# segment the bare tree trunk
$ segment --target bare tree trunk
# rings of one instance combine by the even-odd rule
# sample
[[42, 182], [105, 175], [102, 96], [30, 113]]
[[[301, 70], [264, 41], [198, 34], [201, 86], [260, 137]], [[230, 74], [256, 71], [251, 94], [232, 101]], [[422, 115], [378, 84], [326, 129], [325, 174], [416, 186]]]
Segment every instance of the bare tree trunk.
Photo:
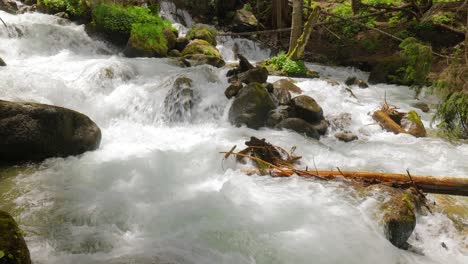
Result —
[[301, 36], [298, 40], [298, 42], [296, 46], [292, 51], [293, 52], [288, 53], [288, 57], [293, 60], [300, 60], [303, 54], [311, 35], [315, 25], [318, 22], [320, 14], [320, 9], [319, 7], [315, 7], [311, 12], [307, 21], [305, 25], [304, 26], [304, 30]]
[[303, 0], [293, 0], [293, 5], [292, 22], [292, 26], [290, 38], [289, 49], [288, 53], [292, 53], [297, 44], [297, 42], [301, 34], [302, 30], [303, 18], [302, 20], [303, 12]]

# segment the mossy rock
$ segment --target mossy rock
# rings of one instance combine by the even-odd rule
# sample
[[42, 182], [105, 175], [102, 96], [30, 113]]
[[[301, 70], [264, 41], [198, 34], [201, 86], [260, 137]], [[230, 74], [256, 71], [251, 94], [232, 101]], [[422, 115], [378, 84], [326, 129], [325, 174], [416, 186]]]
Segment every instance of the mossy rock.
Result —
[[186, 36], [187, 40], [204, 40], [211, 44], [211, 45], [215, 46], [217, 45], [216, 36], [217, 38], [217, 33], [216, 29], [208, 25], [202, 24], [197, 24], [189, 30]]
[[52, 157], [63, 157], [81, 154], [98, 148], [101, 140], [101, 132], [98, 126], [87, 116], [78, 112], [65, 108], [42, 104], [34, 103], [25, 103], [2, 101], [0, 99], [0, 160], [10, 162], [37, 161]]
[[265, 126], [269, 112], [275, 108], [275, 105], [269, 93], [265, 87], [258, 83], [252, 83], [242, 88], [234, 100], [229, 112], [229, 120], [233, 125], [238, 126], [245, 125], [250, 128], [256, 129]]
[[173, 33], [165, 33], [168, 29], [164, 28], [160, 25], [152, 24], [142, 24], [138, 23], [132, 25], [132, 29], [131, 34], [126, 47], [123, 53], [128, 57], [166, 57], [169, 50], [169, 45], [166, 36]]
[[6, 212], [0, 210], [0, 264], [31, 264], [30, 254], [24, 239], [23, 236], [23, 232], [19, 228], [17, 224], [13, 218]]
[[0, 0], [0, 10], [2, 10], [8, 13], [12, 14], [16, 14], [18, 10], [18, 6], [16, 2], [12, 0]]
[[168, 50], [170, 50], [175, 49], [176, 45], [177, 37], [176, 32], [175, 32], [170, 28], [164, 28], [163, 31], [163, 33], [167, 42], [167, 46]]
[[410, 110], [406, 115], [401, 121], [402, 127], [404, 129], [410, 134], [416, 137], [426, 137], [427, 134], [424, 126], [421, 120], [419, 115], [413, 110]]
[[0, 67], [6, 66], [6, 64], [2, 58], [0, 56]]
[[185, 48], [182, 52], [182, 55], [185, 59], [192, 60], [192, 65], [195, 66], [204, 64], [208, 64], [217, 67], [224, 67], [225, 63], [218, 50], [208, 42], [204, 40], [197, 39], [191, 41]]

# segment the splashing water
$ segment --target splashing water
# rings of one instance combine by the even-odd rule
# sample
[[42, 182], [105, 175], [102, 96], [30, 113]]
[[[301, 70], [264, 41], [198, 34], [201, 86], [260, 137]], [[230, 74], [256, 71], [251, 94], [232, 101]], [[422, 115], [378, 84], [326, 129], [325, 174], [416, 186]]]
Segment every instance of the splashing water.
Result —
[[[9, 183], [10, 188], [0, 188], [0, 208], [10, 208], [27, 234], [26, 238], [34, 263], [331, 263], [468, 263], [467, 239], [443, 213], [420, 218], [410, 243], [422, 250], [424, 256], [394, 248], [384, 237], [383, 232], [371, 214], [376, 202], [374, 198], [358, 199], [354, 189], [338, 182], [326, 183], [294, 177], [285, 179], [244, 175], [232, 161], [223, 162], [219, 152], [228, 150], [234, 145], [240, 146], [251, 136], [260, 137], [285, 148], [297, 145], [297, 153], [302, 153], [304, 166], [315, 162], [320, 169], [330, 169], [338, 166], [343, 169], [401, 172], [408, 168], [415, 174], [467, 176], [468, 145], [452, 144], [437, 138], [415, 138], [408, 135], [396, 135], [382, 131], [372, 120], [369, 113], [378, 108], [385, 93], [389, 102], [397, 103], [402, 110], [409, 110], [414, 101], [408, 88], [389, 85], [372, 85], [367, 89], [353, 89], [357, 99], [350, 97], [342, 80], [349, 75], [366, 76], [352, 69], [308, 65], [325, 76], [340, 81], [334, 86], [325, 79], [297, 80], [304, 93], [313, 97], [320, 103], [328, 119], [347, 113], [351, 116], [346, 128], [356, 133], [360, 140], [344, 144], [333, 137], [333, 130], [319, 142], [291, 132], [267, 129], [255, 130], [234, 127], [227, 122], [227, 114], [230, 104], [223, 93], [228, 81], [224, 77], [227, 70], [204, 66], [183, 69], [173, 66], [169, 59], [140, 58], [128, 59], [112, 54], [112, 50], [103, 43], [89, 38], [82, 27], [72, 24], [63, 24], [55, 17], [39, 14], [9, 15], [0, 11], [0, 15], [10, 27], [21, 29], [22, 36], [0, 35], [0, 54], [9, 66], [0, 68], [0, 100], [31, 101], [58, 105], [80, 111], [91, 117], [102, 129], [103, 139], [99, 150], [74, 157], [49, 159], [39, 164], [17, 169], [16, 176], [0, 180], [0, 185]], [[192, 88], [198, 98], [189, 117], [180, 122], [167, 121], [164, 100], [178, 77], [192, 78]], [[421, 113], [424, 125], [429, 125], [431, 114]], [[251, 47], [239, 43], [239, 49], [245, 54]], [[258, 57], [246, 55], [253, 61]], [[230, 61], [229, 53], [222, 52]], [[440, 246], [443, 241], [448, 249]]]

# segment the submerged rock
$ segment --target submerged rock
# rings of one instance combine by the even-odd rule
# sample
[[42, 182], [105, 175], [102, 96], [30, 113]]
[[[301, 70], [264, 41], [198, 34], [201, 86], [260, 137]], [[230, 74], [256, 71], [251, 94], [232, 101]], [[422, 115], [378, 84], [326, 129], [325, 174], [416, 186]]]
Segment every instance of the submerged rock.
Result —
[[246, 125], [247, 127], [257, 129], [264, 126], [270, 111], [276, 107], [268, 91], [259, 83], [249, 83], [246, 87], [242, 88], [237, 96], [234, 100], [229, 112], [229, 120], [232, 124], [237, 126]]
[[172, 87], [165, 98], [164, 103], [166, 113], [165, 113], [168, 120], [174, 122], [178, 122], [189, 121], [192, 114], [192, 110], [197, 100], [192, 87], [193, 82], [190, 78], [184, 77], [178, 77], [175, 81]]
[[323, 115], [323, 111], [319, 104], [312, 97], [305, 95], [301, 95], [292, 99], [293, 105], [295, 106], [297, 115], [298, 117], [303, 119], [309, 122], [314, 123], [319, 122], [324, 119]]
[[5, 264], [31, 264], [30, 254], [24, 239], [23, 236], [23, 232], [19, 228], [17, 224], [13, 218], [6, 212], [0, 210], [0, 263]]
[[325, 135], [328, 129], [329, 125], [328, 121], [327, 121], [324, 119], [319, 122], [313, 123], [311, 123], [311, 124], [317, 132], [321, 135]]
[[300, 94], [302, 94], [302, 90], [296, 85], [292, 82], [286, 79], [281, 79], [279, 80], [274, 82], [273, 84], [274, 88], [286, 89], [287, 90], [293, 93]]
[[313, 138], [318, 140], [320, 137], [319, 133], [316, 130], [313, 126], [304, 120], [299, 118], [288, 118], [278, 123], [275, 127], [279, 129], [289, 129], [294, 131], [300, 134], [302, 134], [308, 137]]
[[2, 58], [0, 56], [0, 67], [6, 66], [6, 64]]
[[101, 139], [101, 131], [97, 125], [88, 117], [78, 112], [65, 108], [54, 106], [35, 103], [25, 103], [0, 101], [0, 160], [14, 162], [23, 161], [40, 160], [52, 157], [62, 157], [81, 154], [87, 151], [98, 149]]

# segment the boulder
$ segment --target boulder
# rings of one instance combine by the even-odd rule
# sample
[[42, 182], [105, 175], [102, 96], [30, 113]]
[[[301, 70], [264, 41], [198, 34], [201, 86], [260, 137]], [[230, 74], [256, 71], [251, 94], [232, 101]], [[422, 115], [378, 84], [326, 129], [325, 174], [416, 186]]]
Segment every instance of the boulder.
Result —
[[238, 66], [239, 73], [245, 72], [249, 70], [254, 69], [254, 66], [249, 62], [247, 58], [246, 58], [241, 54], [237, 54], [237, 56], [239, 60], [239, 68]]
[[[125, 56], [133, 58], [134, 57], [166, 57], [168, 52], [170, 49], [169, 45], [169, 41], [166, 36], [170, 36], [174, 34], [168, 29], [164, 29], [161, 35], [160, 30], [157, 25], [139, 24], [135, 24], [132, 28], [127, 44], [123, 52]], [[148, 31], [149, 33], [145, 33]]]
[[101, 131], [97, 125], [88, 117], [78, 112], [65, 108], [35, 103], [21, 103], [4, 101], [0, 101], [0, 160], [14, 162], [42, 160], [51, 157], [65, 157], [71, 155], [78, 155], [98, 148], [101, 140]]
[[414, 111], [409, 111], [401, 120], [401, 127], [410, 134], [416, 137], [426, 137], [427, 134], [424, 126], [418, 114]]
[[198, 40], [192, 40], [186, 47], [182, 52], [182, 54], [186, 59], [195, 61], [194, 65], [208, 64], [212, 65], [216, 67], [224, 67], [225, 63], [216, 47], [212, 46], [207, 41], [196, 39]]
[[249, 11], [244, 9], [236, 10], [231, 27], [234, 32], [252, 31], [253, 30], [257, 29], [258, 25], [258, 21], [254, 14], [253, 13]]
[[273, 94], [276, 100], [279, 105], [289, 105], [291, 102], [291, 96], [290, 92], [286, 89], [280, 88], [273, 88]]
[[311, 124], [317, 132], [321, 135], [325, 135], [328, 129], [329, 125], [329, 123], [324, 119], [319, 122], [313, 123]]
[[184, 37], [180, 37], [176, 39], [175, 45], [175, 49], [180, 50], [178, 51], [183, 51], [187, 45], [188, 45], [190, 41], [186, 38]]
[[243, 84], [241, 82], [237, 81], [232, 83], [231, 84], [225, 91], [225, 96], [229, 99], [236, 96], [243, 87]]
[[18, 6], [16, 2], [13, 0], [0, 0], [0, 10], [2, 10], [8, 13], [12, 14], [16, 14], [18, 10]]
[[165, 98], [164, 102], [165, 110], [165, 114], [168, 120], [172, 122], [178, 122], [189, 121], [192, 114], [192, 110], [197, 100], [194, 91], [192, 87], [193, 82], [190, 78], [184, 77], [180, 77], [175, 80], [172, 88], [169, 91]]
[[287, 129], [292, 130], [300, 134], [302, 134], [308, 137], [313, 138], [318, 140], [320, 137], [319, 133], [317, 132], [313, 126], [304, 120], [299, 118], [288, 118], [278, 123], [275, 127], [279, 129]]
[[168, 52], [168, 57], [181, 57], [181, 55], [180, 51], [176, 50], [178, 49], [174, 49]]
[[251, 83], [241, 89], [234, 101], [229, 111], [229, 121], [234, 125], [238, 126], [245, 125], [250, 128], [257, 129], [265, 125], [269, 112], [276, 107], [268, 91], [259, 83]]
[[6, 64], [2, 58], [0, 56], [0, 67], [6, 66]]
[[30, 254], [24, 239], [23, 236], [24, 233], [20, 230], [17, 224], [13, 218], [6, 212], [0, 210], [0, 263], [5, 264], [31, 264]]
[[235, 80], [238, 80], [242, 82], [247, 84], [254, 83], [264, 83], [267, 81], [268, 77], [268, 70], [264, 67], [259, 66], [245, 72], [243, 72], [231, 77], [229, 80], [231, 82]]
[[296, 109], [296, 113], [298, 117], [303, 119], [311, 123], [317, 123], [324, 119], [323, 115], [323, 111], [319, 104], [312, 97], [305, 95], [301, 95], [292, 99], [292, 102]]
[[294, 110], [291, 106], [285, 105], [280, 105], [275, 109], [270, 111], [268, 115], [267, 124], [268, 127], [274, 127], [284, 120], [290, 117], [294, 116]]
[[355, 85], [361, 88], [367, 88], [369, 87], [367, 83], [367, 82], [364, 81], [360, 79], [357, 79], [357, 77], [348, 77], [345, 82], [346, 85], [351, 86]]
[[351, 133], [344, 132], [340, 132], [333, 135], [339, 140], [345, 142], [350, 142], [358, 139], [358, 136], [355, 135]]
[[292, 82], [286, 79], [281, 79], [273, 83], [274, 88], [286, 89], [287, 90], [290, 92], [298, 94], [302, 94], [302, 90], [296, 85]]
[[425, 113], [429, 112], [430, 110], [430, 108], [428, 104], [423, 102], [417, 102], [413, 104], [412, 105], [412, 106], [423, 111]]
[[218, 45], [217, 44], [216, 38], [217, 36], [217, 32], [215, 28], [211, 26], [203, 24], [197, 24], [189, 30], [186, 36], [187, 40], [203, 40], [214, 46]]

